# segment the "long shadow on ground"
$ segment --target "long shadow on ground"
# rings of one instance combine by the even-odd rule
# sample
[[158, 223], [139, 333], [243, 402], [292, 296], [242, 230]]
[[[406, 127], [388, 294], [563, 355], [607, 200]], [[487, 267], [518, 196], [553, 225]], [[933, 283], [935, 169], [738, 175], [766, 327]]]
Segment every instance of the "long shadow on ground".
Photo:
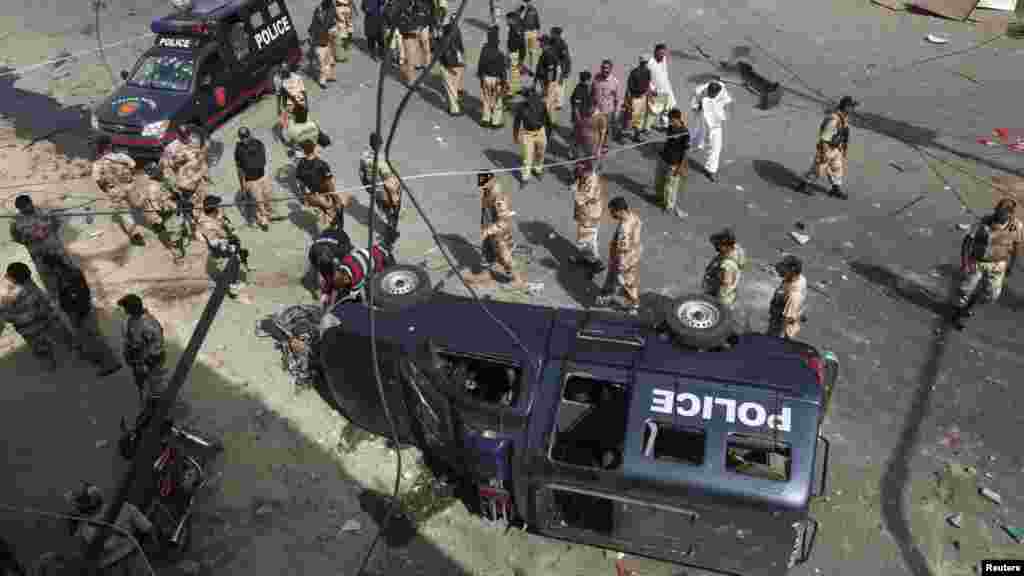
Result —
[[13, 68], [0, 66], [0, 117], [12, 123], [18, 138], [27, 140], [32, 143], [44, 140], [52, 141], [56, 147], [56, 152], [72, 159], [93, 160], [87, 136], [90, 132], [89, 119], [90, 110], [85, 105], [67, 106], [48, 96], [14, 87], [20, 77]]
[[[222, 441], [226, 450], [208, 466], [212, 483], [198, 495], [192, 550], [186, 557], [199, 563], [199, 575], [252, 574], [252, 565], [260, 565], [263, 573], [291, 573], [295, 565], [314, 566], [312, 573], [358, 564], [376, 530], [377, 509], [363, 505], [367, 491], [345, 472], [331, 443], [313, 441], [242, 383], [222, 377], [216, 370], [234, 359], [211, 352], [208, 343], [206, 363], [197, 362], [192, 368], [174, 416], [179, 423]], [[77, 360], [63, 362], [57, 374], [40, 376], [33, 358], [18, 339], [18, 346], [0, 356], [0, 378], [6, 383], [0, 394], [9, 410], [0, 426], [5, 442], [7, 467], [0, 484], [6, 494], [17, 495], [17, 505], [44, 511], [64, 511], [62, 494], [84, 480], [97, 483], [110, 498], [125, 466], [115, 454], [119, 418], [134, 419], [138, 400], [128, 370], [96, 382], [93, 367]], [[411, 569], [425, 573], [461, 575], [467, 573], [431, 543], [416, 534], [416, 526], [399, 520], [384, 541], [403, 548], [399, 561], [381, 545], [370, 564], [370, 574], [389, 574]], [[26, 513], [4, 511], [0, 513], [0, 531], [10, 541], [22, 563], [28, 565], [44, 551], [75, 552], [77, 542], [69, 535], [63, 520]], [[103, 311], [100, 324], [109, 341], [118, 350], [121, 316]], [[341, 525], [353, 518], [362, 525], [357, 532], [340, 532]], [[168, 366], [173, 366], [183, 350], [170, 344]], [[41, 415], [61, 426], [38, 426]], [[158, 573], [176, 575], [185, 573], [172, 567]], [[315, 538], [297, 538], [295, 534], [319, 535]], [[148, 295], [151, 305], [156, 304], [156, 296]]]

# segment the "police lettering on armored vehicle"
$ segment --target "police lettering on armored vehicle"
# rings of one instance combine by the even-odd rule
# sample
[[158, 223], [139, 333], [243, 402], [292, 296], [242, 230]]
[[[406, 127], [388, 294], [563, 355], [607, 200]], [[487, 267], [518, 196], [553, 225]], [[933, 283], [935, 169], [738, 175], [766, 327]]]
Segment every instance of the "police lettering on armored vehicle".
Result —
[[[657, 323], [609, 313], [492, 302], [486, 308], [520, 339], [521, 346], [472, 299], [432, 292], [429, 276], [419, 267], [397, 264], [371, 278], [379, 365], [387, 402], [402, 441], [420, 447], [436, 474], [473, 497], [464, 503], [493, 521], [525, 527], [546, 536], [743, 576], [780, 576], [809, 557], [818, 523], [809, 515], [810, 500], [824, 493], [829, 443], [818, 433], [839, 371], [835, 356], [804, 343], [758, 334], [734, 334], [729, 310], [703, 294], [670, 301]], [[369, 358], [370, 310], [366, 303], [339, 303], [322, 319], [320, 356], [328, 384], [337, 391], [343, 413], [353, 422], [378, 434], [389, 435]]]
[[111, 136], [116, 150], [143, 157], [158, 156], [163, 146], [174, 137], [174, 127], [183, 124], [196, 125], [210, 131], [249, 101], [274, 92], [274, 70], [287, 62], [301, 61], [301, 50], [296, 30], [284, 0], [193, 0], [182, 10], [152, 22], [151, 30], [156, 36], [154, 44], [130, 70], [122, 71], [123, 84], [93, 111], [92, 130]]

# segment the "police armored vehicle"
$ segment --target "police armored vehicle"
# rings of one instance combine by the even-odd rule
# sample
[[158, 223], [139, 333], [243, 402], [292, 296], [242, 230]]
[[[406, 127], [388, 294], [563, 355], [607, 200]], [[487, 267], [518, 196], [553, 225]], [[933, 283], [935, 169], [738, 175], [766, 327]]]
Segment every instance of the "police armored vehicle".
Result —
[[274, 92], [274, 71], [285, 62], [297, 63], [302, 57], [298, 35], [284, 0], [194, 0], [174, 3], [182, 7], [175, 13], [152, 21], [151, 30], [156, 36], [154, 44], [131, 69], [120, 72], [124, 82], [94, 110], [91, 121], [93, 130], [111, 136], [115, 149], [140, 157], [156, 156], [173, 136], [175, 127], [184, 124], [200, 126], [208, 132], [249, 101]]
[[[496, 522], [519, 525], [546, 536], [743, 576], [779, 576], [808, 558], [818, 527], [808, 510], [812, 497], [824, 494], [829, 449], [820, 429], [840, 369], [835, 356], [804, 343], [757, 334], [734, 334], [728, 311], [702, 295], [670, 301], [656, 323], [605, 313], [496, 302], [486, 307], [519, 338], [520, 346], [473, 299], [432, 292], [427, 274], [420, 268], [398, 264], [372, 278], [377, 344], [385, 397], [402, 442], [420, 446], [434, 473], [472, 495], [466, 506]], [[337, 304], [321, 320], [321, 360], [325, 376], [349, 420], [375, 433], [389, 435], [369, 358], [370, 310], [364, 301]]]

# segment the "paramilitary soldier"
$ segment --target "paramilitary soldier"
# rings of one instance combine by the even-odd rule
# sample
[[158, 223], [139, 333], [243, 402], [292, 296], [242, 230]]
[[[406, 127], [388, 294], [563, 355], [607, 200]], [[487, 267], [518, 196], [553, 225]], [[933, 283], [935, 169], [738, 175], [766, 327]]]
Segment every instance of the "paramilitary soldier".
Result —
[[291, 117], [298, 106], [307, 107], [307, 95], [304, 81], [298, 73], [298, 63], [294, 64], [285, 64], [282, 68], [278, 102], [279, 106], [280, 124], [282, 132], [288, 129]]
[[271, 186], [266, 170], [268, 159], [266, 147], [259, 139], [252, 137], [251, 132], [248, 127], [242, 126], [238, 132], [238, 142], [235, 149], [235, 161], [238, 174], [240, 187], [243, 193], [248, 196], [253, 205], [257, 224], [266, 232], [269, 228], [269, 222], [274, 216], [273, 204], [271, 202]]
[[515, 214], [510, 208], [508, 197], [503, 191], [493, 172], [485, 171], [478, 174], [478, 185], [481, 195], [481, 231], [483, 259], [486, 266], [493, 273], [493, 264], [500, 266], [509, 281], [519, 284], [523, 283], [523, 278], [515, 271], [512, 255], [513, 245], [512, 224], [511, 219]]
[[365, 297], [366, 281], [372, 264], [372, 274], [378, 274], [396, 261], [388, 249], [378, 244], [374, 244], [370, 253], [364, 248], [355, 248], [339, 259], [321, 259], [317, 265], [319, 275], [320, 303], [326, 310], [340, 302], [352, 300], [360, 301]]
[[592, 276], [604, 270], [605, 266], [600, 259], [598, 249], [598, 236], [603, 210], [602, 198], [606, 184], [595, 169], [593, 161], [581, 160], [576, 162], [575, 171], [574, 218], [577, 225], [577, 247], [580, 255], [572, 257], [571, 263], [585, 267]]
[[98, 367], [98, 377], [105, 377], [118, 371], [122, 366], [115, 353], [103, 336], [100, 329], [95, 307], [92, 300], [91, 292], [85, 277], [81, 270], [71, 262], [60, 258], [53, 254], [48, 254], [43, 258], [51, 268], [56, 271], [59, 282], [58, 304], [69, 320], [74, 333], [74, 347], [80, 351], [83, 357]]
[[235, 300], [238, 296], [238, 291], [247, 268], [247, 254], [238, 241], [230, 221], [220, 208], [221, 198], [215, 195], [208, 195], [204, 204], [204, 214], [197, 220], [197, 227], [206, 241], [208, 249], [208, 264], [207, 268], [214, 286], [225, 270], [229, 258], [237, 253], [241, 258], [243, 264], [237, 278], [230, 279], [228, 290], [228, 296]]
[[[199, 137], [186, 125], [179, 125], [177, 133], [178, 137], [166, 146], [160, 159], [160, 165], [165, 181], [172, 182], [174, 192], [183, 202], [191, 202], [193, 206], [193, 214], [196, 218], [201, 214], [203, 201], [208, 191], [208, 170], [207, 159], [208, 143], [201, 143]], [[193, 239], [197, 238], [193, 233]]]
[[979, 302], [994, 302], [1001, 295], [1005, 280], [1012, 272], [1024, 242], [1024, 225], [1016, 216], [1017, 201], [1012, 198], [1003, 198], [997, 203], [993, 214], [984, 217], [964, 239], [961, 251], [962, 280], [959, 289], [959, 299], [953, 315], [953, 321], [957, 330], [963, 330], [965, 318], [972, 316], [972, 308]]
[[[390, 229], [384, 236], [386, 246], [393, 246], [398, 237], [398, 225], [401, 207], [401, 189], [399, 180], [390, 168], [384, 157], [383, 151], [380, 151], [381, 141], [379, 134], [373, 133], [370, 137], [370, 145], [361, 155], [359, 168], [360, 178], [368, 193], [375, 174], [377, 185], [373, 195], [377, 208], [381, 210]], [[377, 158], [376, 167], [374, 165], [374, 157], [376, 153]]]
[[746, 264], [745, 253], [739, 244], [733, 231], [727, 228], [711, 236], [710, 241], [716, 251], [716, 256], [711, 260], [706, 268], [704, 276], [704, 290], [706, 294], [714, 298], [722, 305], [730, 309], [734, 308], [737, 297], [738, 287], [742, 271]]
[[32, 353], [43, 365], [47, 371], [54, 372], [57, 368], [55, 347], [59, 344], [71, 345], [70, 332], [60, 319], [58, 314], [52, 303], [43, 291], [32, 281], [30, 268], [20, 261], [8, 265], [4, 278], [9, 284], [5, 294], [0, 299], [0, 334], [9, 322], [25, 341]]
[[333, 7], [335, 14], [335, 24], [330, 30], [330, 34], [333, 41], [334, 49], [334, 58], [336, 62], [348, 62], [350, 57], [351, 43], [352, 43], [354, 6], [351, 0], [333, 0]]
[[637, 215], [630, 210], [624, 197], [616, 197], [609, 202], [608, 207], [612, 218], [619, 223], [610, 244], [609, 267], [603, 289], [596, 302], [597, 306], [606, 306], [610, 304], [613, 297], [620, 289], [624, 292], [627, 311], [630, 315], [637, 315], [639, 311], [639, 302], [638, 269], [642, 252], [642, 244], [640, 238], [642, 223]]
[[812, 166], [804, 176], [797, 188], [798, 192], [807, 192], [810, 179], [816, 181], [823, 177], [827, 177], [831, 187], [828, 194], [845, 200], [849, 197], [842, 187], [847, 165], [847, 154], [850, 135], [849, 124], [849, 113], [859, 104], [848, 96], [843, 96], [835, 110], [829, 113], [820, 126], [816, 150]]
[[162, 394], [166, 385], [166, 353], [162, 326], [159, 321], [146, 310], [140, 297], [135, 294], [128, 294], [118, 300], [117, 304], [127, 315], [123, 329], [123, 361], [132, 369], [134, 380], [140, 396], [140, 401], [143, 410], [151, 411]]
[[769, 334], [782, 338], [789, 339], [795, 338], [801, 329], [801, 324], [804, 319], [803, 313], [807, 290], [807, 281], [802, 272], [803, 267], [802, 262], [798, 257], [789, 254], [776, 265], [776, 273], [782, 277], [782, 281], [774, 294], [770, 304], [769, 315]]
[[29, 195], [21, 194], [15, 200], [15, 206], [18, 211], [10, 226], [10, 236], [14, 242], [25, 246], [47, 292], [51, 297], [56, 298], [58, 287], [56, 275], [43, 260], [44, 255], [52, 253], [68, 260], [61, 234], [63, 222], [53, 212], [36, 208]]
[[136, 163], [128, 154], [113, 152], [111, 136], [100, 134], [96, 141], [97, 158], [92, 165], [92, 176], [97, 185], [107, 196], [114, 210], [123, 210], [121, 217], [125, 232], [134, 244], [143, 245], [144, 241], [142, 230], [135, 218], [135, 211], [142, 213], [146, 225], [156, 229], [161, 222], [159, 214], [150, 210], [136, 191], [135, 175]]

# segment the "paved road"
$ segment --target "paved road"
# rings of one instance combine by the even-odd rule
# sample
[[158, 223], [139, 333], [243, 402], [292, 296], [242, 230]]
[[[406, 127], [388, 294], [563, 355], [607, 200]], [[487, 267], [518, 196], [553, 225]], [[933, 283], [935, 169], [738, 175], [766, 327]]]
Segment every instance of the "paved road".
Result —
[[[843, 362], [843, 380], [825, 430], [833, 440], [834, 494], [816, 509], [824, 528], [812, 563], [796, 573], [950, 574], [958, 554], [946, 545], [952, 536], [932, 527], [941, 511], [933, 491], [933, 472], [949, 461], [978, 467], [978, 477], [1003, 495], [1003, 510], [977, 508], [989, 528], [977, 530], [982, 545], [1006, 546], [1009, 542], [993, 523], [996, 516], [1022, 524], [1019, 473], [1024, 467], [1015, 437], [1022, 423], [1011, 386], [1021, 363], [1019, 330], [1024, 287], [1013, 277], [1001, 302], [983, 310], [965, 333], [949, 332], [941, 318], [952, 282], [961, 223], [990, 208], [994, 194], [980, 183], [998, 170], [1017, 174], [1024, 166], [1020, 155], [980, 146], [973, 140], [1019, 116], [1009, 91], [1021, 73], [1020, 43], [1003, 39], [978, 50], [942, 60], [926, 59], [985, 40], [984, 33], [967, 25], [837, 1], [811, 5], [753, 1], [732, 4], [726, 9], [699, 2], [679, 14], [670, 2], [574, 4], [538, 2], [544, 25], [563, 25], [579, 70], [613, 57], [618, 74], [658, 40], [670, 43], [677, 99], [684, 102], [701, 75], [714, 71], [687, 38], [716, 60], [749, 53], [761, 73], [787, 86], [783, 107], [764, 112], [753, 109], [753, 97], [730, 85], [736, 104], [727, 131], [721, 182], [715, 186], [693, 171], [683, 206], [691, 216], [683, 221], [662, 214], [650, 204], [654, 166], [650, 147], [617, 153], [605, 162], [610, 195], [625, 194], [645, 221], [646, 262], [640, 278], [646, 301], [693, 290], [710, 252], [706, 237], [724, 225], [734, 226], [755, 264], [745, 277], [741, 295], [755, 329], [762, 326], [774, 279], [760, 269], [786, 251], [804, 257], [812, 291], [803, 338], [835, 351]], [[478, 89], [468, 82], [469, 117], [450, 120], [441, 109], [440, 83], [411, 101], [391, 155], [404, 175], [518, 165], [509, 130], [488, 133], [476, 126]], [[572, 232], [567, 170], [556, 170], [543, 182], [512, 193], [521, 236], [535, 251], [526, 271], [531, 280], [544, 282], [544, 293], [532, 301], [553, 305], [588, 306], [595, 287], [564, 267]], [[850, 201], [803, 197], [787, 189], [793, 172], [805, 169], [824, 101], [849, 93], [864, 103], [851, 146]], [[360, 54], [325, 96], [311, 84], [316, 113], [336, 142], [326, 153], [342, 182], [356, 184], [355, 159], [372, 127], [375, 67]], [[476, 244], [476, 194], [470, 176], [419, 179], [409, 183], [460, 263], [471, 264], [475, 256], [463, 240]], [[295, 215], [296, 228], [281, 224], [270, 233], [244, 232], [261, 274], [300, 277], [306, 221]], [[78, 4], [40, 18], [30, 11], [34, 31], [64, 35], [70, 52], [96, 42], [80, 32], [92, 16]], [[399, 250], [402, 260], [428, 262], [446, 289], [461, 290], [442, 270], [426, 226], [409, 214]], [[555, 552], [559, 548], [513, 537], [514, 546], [537, 546], [537, 559], [519, 561], [528, 574], [575, 573], [595, 559]], [[229, 309], [211, 336], [211, 347], [248, 338], [254, 310]], [[273, 116], [267, 102], [233, 119], [215, 138], [230, 151], [236, 126], [244, 122], [269, 138]], [[114, 2], [103, 35], [107, 42], [134, 35], [128, 23], [147, 21], [153, 3], [136, 6], [136, 17]], [[259, 288], [253, 308], [260, 314], [303, 297], [300, 288], [290, 285]], [[470, 6], [463, 29], [468, 47], [482, 44], [485, 7]], [[258, 350], [231, 369], [244, 381], [272, 369]], [[490, 545], [476, 552], [439, 543], [457, 561], [477, 567]], [[959, 427], [962, 443], [957, 453], [936, 443], [951, 426]], [[807, 226], [813, 240], [801, 247], [786, 237], [798, 220]], [[951, 43], [939, 49], [921, 40], [930, 31], [949, 35]], [[384, 110], [393, 111], [401, 92], [389, 79]], [[130, 52], [107, 53], [113, 69], [130, 64]], [[37, 76], [17, 82], [17, 90], [42, 90]], [[224, 162], [214, 168], [219, 182], [230, 183], [233, 176]], [[564, 159], [564, 139], [554, 138], [551, 158]], [[354, 235], [361, 236], [367, 211], [356, 210]], [[675, 574], [669, 567], [643, 564], [647, 574]], [[961, 536], [960, 561], [969, 560], [968, 536]], [[505, 536], [484, 534], [475, 537], [499, 546]], [[360, 482], [383, 474], [349, 470]], [[287, 170], [280, 173], [281, 195], [291, 185]], [[310, 12], [294, 7], [302, 30]], [[498, 298], [523, 298], [497, 289]], [[282, 164], [281, 148], [274, 148], [275, 163]]]

